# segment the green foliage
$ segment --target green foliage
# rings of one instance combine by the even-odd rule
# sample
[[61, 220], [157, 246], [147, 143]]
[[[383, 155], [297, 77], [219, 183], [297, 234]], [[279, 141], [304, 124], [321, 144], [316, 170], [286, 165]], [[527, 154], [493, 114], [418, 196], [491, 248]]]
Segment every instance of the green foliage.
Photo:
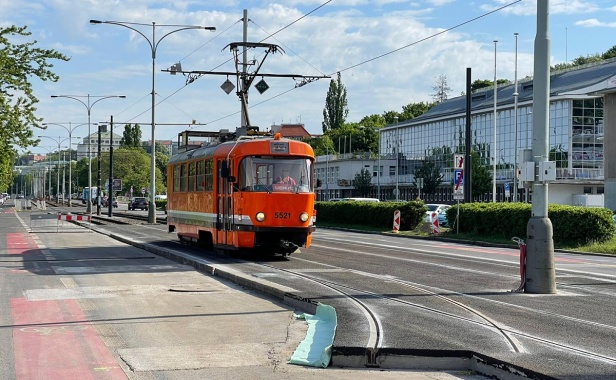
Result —
[[142, 148], [142, 132], [140, 126], [137, 124], [132, 125], [127, 123], [124, 128], [123, 137], [120, 142], [120, 147], [133, 148]]
[[[157, 170], [161, 172], [162, 174], [161, 180], [164, 186], [166, 187], [167, 181], [167, 169], [166, 171], [168, 160], [169, 162], [169, 157], [167, 152], [159, 152], [157, 151], [155, 154], [155, 162]], [[163, 147], [166, 150], [167, 149]]]
[[[122, 178], [122, 190], [119, 194], [129, 193], [132, 184], [134, 191], [134, 196], [141, 195], [141, 188], [150, 189], [150, 180], [151, 156], [140, 148], [121, 148], [114, 151], [114, 159], [113, 178]], [[101, 159], [101, 183], [104, 183], [109, 176], [109, 153], [103, 153]], [[165, 192], [166, 188], [163, 179], [163, 174], [157, 165], [155, 172], [156, 180], [155, 190], [157, 194]], [[95, 186], [96, 180], [96, 170], [98, 163], [97, 159], [92, 159], [93, 181], [93, 186]], [[86, 162], [84, 173], [85, 182], [87, 187], [87, 160], [81, 160]], [[79, 178], [81, 183], [82, 175], [80, 171]]]
[[602, 54], [602, 59], [607, 60], [607, 59], [616, 58], [616, 45], [612, 46], [612, 47]]
[[399, 121], [403, 120], [401, 119], [401, 115], [399, 112], [395, 111], [387, 111], [383, 113], [383, 117], [385, 120], [387, 125], [388, 124], [394, 124], [397, 117], [398, 121]]
[[347, 91], [341, 80], [341, 75], [338, 71], [336, 80], [331, 80], [325, 102], [325, 107], [323, 111], [323, 117], [324, 119], [322, 124], [324, 133], [341, 128], [344, 124], [349, 111], [347, 101]]
[[372, 129], [379, 129], [386, 125], [387, 123], [385, 117], [382, 115], [373, 114], [373, 115], [366, 116], [361, 119], [358, 124], [365, 127], [365, 128]]
[[[463, 233], [509, 238], [516, 236], [525, 239], [527, 232], [527, 226], [531, 216], [531, 205], [523, 203], [469, 203], [460, 205], [459, 231]], [[603, 242], [611, 239], [616, 229], [613, 222], [611, 209], [603, 208], [592, 208], [577, 206], [558, 205], [554, 204], [548, 206], [548, 215], [553, 225], [553, 239], [555, 243], [560, 245], [567, 244], [579, 245], [594, 242]], [[457, 228], [454, 224], [458, 206], [453, 206], [446, 211], [447, 219], [452, 228]]]
[[441, 168], [434, 161], [430, 160], [422, 160], [422, 165], [416, 168], [413, 173], [415, 180], [414, 184], [418, 187], [417, 178], [423, 178], [423, 184], [422, 193], [427, 194], [433, 194], [441, 183], [442, 181], [443, 175], [441, 172]]
[[402, 107], [402, 112], [399, 117], [399, 122], [407, 120], [410, 120], [423, 114], [439, 102], [420, 102], [416, 103], [410, 103]]
[[477, 79], [471, 83], [471, 93], [473, 93], [480, 89], [488, 87], [490, 87], [493, 85], [493, 81], [486, 79], [481, 80]]
[[360, 172], [356, 173], [354, 178], [353, 185], [356, 191], [356, 195], [363, 197], [369, 195], [373, 187], [371, 183], [372, 177], [372, 173], [368, 169], [362, 168]]
[[394, 211], [399, 210], [401, 213], [400, 230], [413, 230], [423, 222], [425, 207], [423, 201], [395, 202], [372, 202], [350, 201], [342, 201], [338, 202], [315, 202], [315, 208], [317, 211], [317, 227], [319, 221], [330, 223], [353, 225], [362, 225], [386, 229], [392, 229]]
[[0, 27], [0, 171], [0, 188], [5, 189], [9, 187], [13, 180], [12, 166], [16, 157], [15, 146], [24, 148], [37, 145], [38, 140], [34, 139], [31, 127], [41, 128], [42, 119], [35, 115], [37, 100], [30, 82], [31, 78], [36, 77], [40, 80], [56, 82], [60, 78], [49, 69], [54, 66], [47, 61], [54, 59], [68, 61], [67, 57], [54, 50], [35, 47], [37, 40], [15, 44], [10, 39], [24, 41], [32, 34], [26, 31], [27, 27], [7, 26], [9, 27]]
[[314, 152], [316, 156], [322, 156], [328, 154], [334, 154], [336, 151], [332, 139], [325, 135], [321, 137], [314, 137], [303, 140], [307, 143], [312, 147]]
[[492, 183], [493, 181], [491, 172], [486, 165], [482, 165], [479, 155], [475, 151], [471, 151], [471, 191], [473, 196], [487, 194], [492, 188]]

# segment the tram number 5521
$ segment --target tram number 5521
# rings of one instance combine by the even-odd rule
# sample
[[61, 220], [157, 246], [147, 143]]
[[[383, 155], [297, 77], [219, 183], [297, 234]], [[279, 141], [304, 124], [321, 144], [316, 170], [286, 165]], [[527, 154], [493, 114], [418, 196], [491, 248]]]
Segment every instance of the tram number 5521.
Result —
[[274, 217], [276, 219], [287, 219], [291, 218], [291, 213], [287, 212], [275, 212]]

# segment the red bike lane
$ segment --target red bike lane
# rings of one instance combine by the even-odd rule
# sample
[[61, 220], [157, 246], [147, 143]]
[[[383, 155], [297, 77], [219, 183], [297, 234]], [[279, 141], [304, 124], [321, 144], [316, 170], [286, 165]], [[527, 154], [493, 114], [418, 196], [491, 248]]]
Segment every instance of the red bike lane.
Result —
[[[43, 379], [54, 380], [83, 379], [127, 379], [122, 369], [91, 323], [87, 320], [77, 301], [70, 299], [48, 300], [29, 300], [25, 298], [12, 298], [10, 302], [12, 322], [13, 348], [15, 360], [15, 372], [16, 380], [26, 380]], [[9, 255], [23, 255], [23, 261], [44, 258], [37, 244], [29, 235], [22, 233], [7, 233], [7, 248]], [[26, 271], [14, 271], [12, 275], [32, 275]]]

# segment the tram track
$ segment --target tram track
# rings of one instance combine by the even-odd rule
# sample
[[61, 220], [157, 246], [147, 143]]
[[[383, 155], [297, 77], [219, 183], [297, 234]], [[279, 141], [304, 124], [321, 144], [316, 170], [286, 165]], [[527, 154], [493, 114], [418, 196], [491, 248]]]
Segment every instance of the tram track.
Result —
[[[429, 290], [417, 285], [400, 280], [388, 280], [414, 289], [454, 305], [469, 312], [478, 317], [480, 321], [398, 298], [387, 296], [336, 282], [317, 278], [310, 275], [292, 270], [279, 268], [266, 264], [258, 264], [270, 269], [294, 275], [329, 288], [353, 300], [367, 317], [370, 327], [371, 335], [366, 345], [366, 365], [378, 367], [379, 353], [383, 351], [383, 341], [385, 333], [377, 312], [373, 310], [356, 296], [351, 295], [350, 292], [358, 293], [372, 297], [430, 312], [442, 317], [453, 318], [457, 320], [478, 325], [496, 332], [506, 343], [512, 353], [525, 353], [524, 345], [518, 339], [526, 339], [550, 348], [611, 365], [616, 365], [616, 358], [542, 337], [506, 327], [472, 307], [449, 297], [444, 296], [437, 291]], [[616, 326], [603, 325], [586, 321], [588, 325], [614, 330]], [[560, 315], [550, 313], [552, 317], [567, 317]], [[567, 316], [568, 321], [573, 319]], [[574, 319], [580, 322], [585, 321]]]

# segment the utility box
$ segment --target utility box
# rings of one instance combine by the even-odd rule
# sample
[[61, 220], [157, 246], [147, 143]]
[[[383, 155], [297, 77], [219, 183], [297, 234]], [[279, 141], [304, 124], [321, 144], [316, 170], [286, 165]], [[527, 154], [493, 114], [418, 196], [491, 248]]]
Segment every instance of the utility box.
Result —
[[539, 165], [538, 176], [538, 180], [543, 182], [552, 181], [556, 181], [556, 165], [555, 161], [542, 161], [538, 163]]
[[535, 181], [535, 162], [531, 161], [526, 161], [528, 162], [521, 162], [520, 167], [519, 181], [522, 182], [531, 182]]

